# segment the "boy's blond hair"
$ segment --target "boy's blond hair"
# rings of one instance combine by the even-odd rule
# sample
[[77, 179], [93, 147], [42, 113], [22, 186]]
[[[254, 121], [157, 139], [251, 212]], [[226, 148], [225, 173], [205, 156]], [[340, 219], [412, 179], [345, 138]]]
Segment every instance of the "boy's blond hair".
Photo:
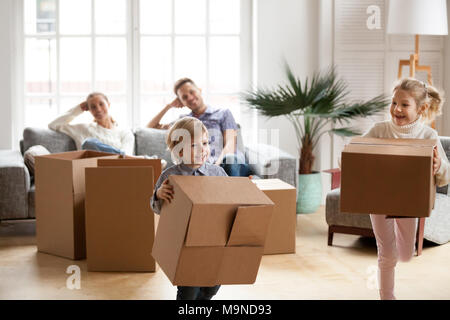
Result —
[[177, 136], [173, 137], [173, 133], [177, 130], [183, 129], [187, 130], [192, 140], [196, 132], [196, 128], [201, 128], [202, 133], [206, 132], [209, 137], [208, 132], [206, 127], [203, 122], [196, 118], [187, 116], [182, 118], [178, 120], [172, 125], [167, 134], [166, 141], [169, 150], [174, 150], [175, 146], [182, 142], [183, 138], [182, 136]]
[[427, 104], [428, 108], [423, 112], [422, 117], [425, 122], [430, 123], [438, 116], [442, 114], [442, 107], [444, 100], [443, 96], [436, 88], [421, 81], [413, 78], [405, 78], [398, 81], [395, 85], [393, 91], [394, 92], [399, 89], [407, 91], [414, 99], [418, 108], [421, 108], [423, 104]]

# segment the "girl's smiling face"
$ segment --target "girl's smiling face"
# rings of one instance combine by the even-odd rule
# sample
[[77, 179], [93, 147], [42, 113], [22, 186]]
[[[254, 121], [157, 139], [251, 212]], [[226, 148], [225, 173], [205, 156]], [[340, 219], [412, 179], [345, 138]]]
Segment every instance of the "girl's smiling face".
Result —
[[390, 108], [390, 113], [392, 117], [394, 123], [399, 126], [403, 126], [411, 123], [418, 119], [420, 113], [420, 109], [417, 105], [415, 99], [406, 91], [401, 89], [397, 89], [394, 93], [392, 98], [392, 102]]
[[87, 100], [88, 107], [90, 112], [97, 121], [101, 121], [105, 119], [109, 116], [108, 110], [110, 105], [108, 101], [102, 96], [102, 95], [98, 94], [93, 96]]

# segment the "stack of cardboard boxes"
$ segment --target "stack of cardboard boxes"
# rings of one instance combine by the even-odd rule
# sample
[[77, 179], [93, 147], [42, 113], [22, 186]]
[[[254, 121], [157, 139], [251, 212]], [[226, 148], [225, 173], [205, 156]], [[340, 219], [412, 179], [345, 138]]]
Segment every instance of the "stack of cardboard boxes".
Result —
[[219, 284], [236, 284], [253, 283], [256, 278], [262, 254], [295, 253], [295, 234], [296, 216], [295, 207], [296, 189], [278, 179], [256, 180], [234, 177], [214, 177], [170, 176], [170, 182], [174, 187], [176, 195], [173, 202], [164, 204], [155, 238], [155, 216], [150, 208], [150, 201], [155, 183], [161, 172], [161, 160], [132, 158], [122, 159], [118, 155], [89, 151], [77, 151], [36, 157], [36, 195], [37, 245], [39, 251], [72, 259], [87, 259], [88, 271], [135, 271], [154, 272], [156, 268], [155, 259], [173, 284], [203, 286]]

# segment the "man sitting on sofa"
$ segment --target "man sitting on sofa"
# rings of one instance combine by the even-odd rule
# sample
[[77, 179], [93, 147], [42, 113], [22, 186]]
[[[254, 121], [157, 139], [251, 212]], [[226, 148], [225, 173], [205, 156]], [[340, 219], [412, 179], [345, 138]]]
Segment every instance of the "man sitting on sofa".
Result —
[[184, 78], [177, 80], [174, 86], [174, 92], [177, 97], [169, 104], [162, 109], [147, 125], [148, 128], [169, 129], [174, 122], [167, 124], [159, 124], [166, 112], [172, 108], [182, 108], [186, 105], [191, 111], [189, 114], [181, 115], [180, 118], [187, 116], [195, 117], [202, 121], [209, 131], [211, 147], [211, 156], [207, 162], [222, 166], [229, 176], [249, 176], [250, 172], [249, 165], [245, 163], [245, 158], [241, 150], [237, 149], [237, 126], [233, 116], [229, 109], [222, 109], [214, 108], [204, 103], [201, 93], [201, 89], [190, 78]]

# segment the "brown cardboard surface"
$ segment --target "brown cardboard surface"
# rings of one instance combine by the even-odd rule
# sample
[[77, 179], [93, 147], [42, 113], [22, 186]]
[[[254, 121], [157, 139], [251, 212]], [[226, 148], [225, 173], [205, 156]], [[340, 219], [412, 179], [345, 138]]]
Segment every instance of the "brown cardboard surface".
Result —
[[[174, 200], [170, 203], [164, 203], [161, 211], [160, 218], [152, 253], [159, 265], [174, 285], [199, 286], [210, 286], [223, 283], [232, 284], [251, 283], [255, 281], [261, 258], [265, 237], [273, 209], [273, 202], [247, 178], [216, 177], [170, 176], [169, 180], [174, 188]], [[245, 255], [245, 259], [240, 258]]]
[[217, 247], [210, 246], [206, 247], [185, 247], [181, 250], [176, 273], [174, 280], [171, 282], [175, 285], [192, 286], [214, 286], [218, 284], [218, 276], [220, 273], [225, 247]]
[[[196, 203], [191, 212], [188, 229], [185, 242], [185, 246], [225, 246], [227, 243], [229, 235], [236, 213], [236, 205], [217, 204], [213, 209], [210, 204], [198, 204]], [[213, 210], [215, 214], [211, 214]]]
[[353, 137], [350, 142], [350, 144], [378, 145], [383, 145], [406, 146], [417, 146], [432, 147], [436, 145], [436, 139], [416, 139], [408, 138], [404, 139], [386, 138], [381, 139], [379, 138], [357, 137]]
[[100, 152], [88, 151], [74, 151], [35, 157], [35, 178], [36, 192], [35, 197], [36, 205], [36, 238], [38, 251], [72, 259], [82, 259], [86, 257], [84, 214], [84, 167], [97, 166], [97, 158], [102, 157], [118, 157], [118, 155]]
[[214, 286], [218, 284], [253, 284], [256, 280], [257, 274], [263, 252], [263, 246], [247, 247], [210, 247], [184, 247], [180, 255], [176, 277], [173, 282], [185, 286]]
[[[72, 167], [70, 162], [56, 162], [46, 158], [35, 157], [35, 181], [36, 185], [35, 198], [36, 222], [36, 238], [38, 251], [48, 253], [73, 259], [79, 258], [83, 258], [83, 250], [79, 251], [75, 251], [74, 244], [74, 231], [73, 208], [74, 196], [72, 192]], [[58, 179], [53, 178], [55, 173], [58, 175]]]
[[[266, 236], [272, 215], [273, 210], [273, 206], [246, 206], [244, 207], [238, 207], [236, 212], [234, 221], [228, 241], [226, 246], [258, 246], [263, 247], [266, 240]], [[258, 220], [258, 224], [254, 222]]]
[[264, 250], [264, 254], [276, 254], [295, 253], [296, 225], [297, 220], [296, 209], [296, 199], [297, 191], [295, 187], [279, 179], [256, 179], [251, 181], [253, 181], [259, 189], [263, 191], [275, 204], [272, 217], [267, 234]]
[[154, 178], [154, 183], [155, 185], [161, 173], [161, 159], [147, 159], [133, 158], [129, 157], [118, 159], [98, 159], [98, 166], [101, 167], [113, 166], [117, 166], [121, 167], [130, 165], [131, 166], [150, 166], [153, 168]]
[[153, 173], [153, 165], [160, 171], [160, 160], [148, 159], [110, 159], [97, 162], [99, 167], [86, 169], [86, 230], [87, 252], [87, 265], [89, 271], [114, 271], [137, 272], [155, 272], [155, 262], [151, 254], [154, 238], [154, 215], [150, 207], [150, 199], [153, 193], [154, 178]]
[[181, 190], [178, 184], [172, 184], [173, 186], [175, 195], [170, 205], [163, 205], [164, 210], [159, 217], [159, 222], [152, 251], [152, 255], [166, 275], [172, 282], [176, 279], [177, 264], [183, 247], [191, 211], [193, 205], [191, 201]]
[[218, 278], [218, 282], [222, 284], [251, 284], [256, 281], [258, 269], [262, 258], [264, 248], [260, 245], [255, 247], [226, 247], [224, 251], [221, 267]]
[[[205, 176], [199, 177], [205, 181], [198, 185], [197, 177], [191, 176], [171, 176], [175, 181], [179, 181], [176, 179], [182, 179], [183, 183], [181, 186], [183, 192], [195, 203], [199, 204], [203, 203], [208, 204], [240, 204], [245, 203], [249, 205], [255, 204], [259, 205], [264, 204], [273, 204], [257, 187], [252, 187], [252, 184], [247, 184], [251, 180], [247, 177], [215, 177]], [[239, 192], [239, 190], [245, 190], [245, 192]], [[213, 192], [210, 190], [215, 190], [218, 192]], [[234, 197], [229, 197], [231, 193]]]
[[[365, 213], [401, 216], [428, 217], [434, 205], [435, 186], [432, 165], [433, 147], [437, 141], [431, 140], [409, 139], [374, 139], [367, 140], [359, 138], [355, 145], [351, 140], [350, 145], [345, 147], [342, 153], [342, 160], [341, 193], [340, 198], [341, 212], [352, 213]], [[396, 145], [389, 145], [395, 142]]]

